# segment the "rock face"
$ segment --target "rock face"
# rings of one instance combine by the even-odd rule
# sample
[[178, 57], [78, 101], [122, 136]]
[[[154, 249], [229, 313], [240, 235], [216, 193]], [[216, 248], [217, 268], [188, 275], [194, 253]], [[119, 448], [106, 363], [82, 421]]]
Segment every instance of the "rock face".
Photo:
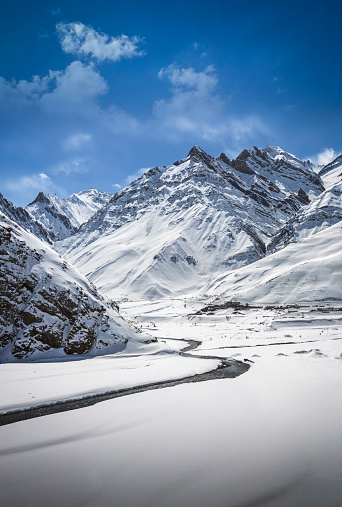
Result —
[[142, 341], [144, 337], [136, 333], [119, 315], [116, 303], [102, 297], [91, 283], [48, 246], [0, 213], [0, 261], [2, 266], [0, 280], [0, 360], [5, 361], [17, 359], [44, 357], [61, 357], [73, 354], [91, 354], [110, 353], [123, 349], [128, 339]]
[[98, 286], [100, 290], [112, 297], [131, 297], [156, 298], [180, 295], [197, 291], [214, 277], [258, 260], [265, 255], [267, 245], [271, 239], [295, 214], [318, 196], [324, 189], [322, 181], [305, 162], [277, 147], [268, 147], [262, 150], [255, 147], [244, 151], [233, 161], [223, 154], [217, 158], [212, 157], [195, 145], [185, 158], [168, 167], [154, 167], [117, 194], [70, 238], [56, 244], [56, 249], [65, 256]]

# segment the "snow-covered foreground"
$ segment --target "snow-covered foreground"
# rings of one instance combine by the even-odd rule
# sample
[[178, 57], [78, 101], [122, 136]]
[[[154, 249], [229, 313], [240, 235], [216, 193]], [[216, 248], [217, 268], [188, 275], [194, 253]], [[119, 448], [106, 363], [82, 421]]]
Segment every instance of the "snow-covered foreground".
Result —
[[151, 353], [143, 354], [129, 353], [114, 354], [86, 359], [55, 362], [8, 363], [0, 365], [0, 414], [11, 411], [20, 410], [54, 402], [77, 399], [83, 396], [95, 395], [126, 388], [144, 385], [171, 379], [177, 379], [216, 369], [220, 362], [216, 359], [208, 360], [180, 356], [175, 352], [187, 344], [182, 342], [173, 345], [173, 350], [165, 345], [163, 351], [162, 347], [155, 346]]
[[[204, 302], [189, 300], [124, 303], [121, 311], [127, 316], [140, 315], [136, 323], [178, 350], [184, 344], [173, 339], [196, 338], [203, 342], [194, 354], [229, 356], [254, 361], [249, 371], [237, 378], [189, 384], [147, 392], [108, 401], [86, 408], [16, 423], [0, 428], [0, 485], [4, 506], [19, 505], [147, 507], [153, 505], [165, 507], [197, 507], [274, 506], [279, 507], [340, 506], [342, 494], [340, 475], [342, 467], [342, 410], [341, 397], [342, 375], [342, 313], [337, 308], [322, 312], [317, 306], [281, 309], [221, 310], [213, 315], [196, 314]], [[33, 374], [20, 379], [15, 373], [17, 367], [42, 369], [34, 387], [49, 385], [51, 389], [58, 376], [58, 368], [70, 369], [63, 385], [70, 385], [69, 394], [88, 390], [121, 381], [120, 386], [129, 384], [129, 371], [136, 382], [147, 377], [146, 371], [154, 372], [154, 379], [175, 376], [182, 364], [195, 369], [208, 361], [161, 353], [154, 356], [112, 356], [67, 363], [43, 363], [0, 365], [2, 376], [12, 367], [13, 381], [3, 385], [13, 396], [33, 381]], [[86, 384], [87, 372], [94, 385]], [[110, 372], [117, 367], [116, 377]]]

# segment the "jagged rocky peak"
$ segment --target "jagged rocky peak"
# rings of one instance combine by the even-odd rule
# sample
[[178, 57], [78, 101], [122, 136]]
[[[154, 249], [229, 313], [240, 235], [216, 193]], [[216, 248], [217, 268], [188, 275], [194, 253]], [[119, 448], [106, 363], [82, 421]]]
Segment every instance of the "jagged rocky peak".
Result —
[[232, 164], [232, 162], [226, 154], [222, 152], [218, 158], [218, 160], [220, 160], [224, 162], [225, 164], [230, 165]]
[[186, 159], [190, 159], [195, 162], [203, 162], [207, 163], [211, 161], [212, 157], [206, 153], [203, 149], [196, 145], [190, 149], [190, 150], [186, 158]]
[[255, 172], [246, 162], [251, 155], [251, 152], [245, 148], [238, 156], [232, 164], [235, 169], [240, 172], [244, 174], [248, 174], [250, 175], [255, 174]]
[[49, 205], [51, 204], [51, 200], [50, 196], [41, 191], [42, 192], [39, 192], [37, 196], [28, 206], [32, 206], [31, 205], [40, 203], [41, 204], [45, 204]]

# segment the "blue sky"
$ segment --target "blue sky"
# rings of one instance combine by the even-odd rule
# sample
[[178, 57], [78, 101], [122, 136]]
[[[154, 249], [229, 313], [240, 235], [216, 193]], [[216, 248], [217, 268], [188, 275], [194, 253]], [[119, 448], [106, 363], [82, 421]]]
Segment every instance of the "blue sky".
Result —
[[151, 1], [27, 1], [13, 0], [0, 8], [1, 65], [0, 70], [0, 150], [1, 192], [19, 206], [32, 201], [40, 190], [63, 197], [90, 187], [115, 192], [141, 173], [147, 167], [169, 164], [185, 156], [195, 143], [216, 157], [223, 151], [232, 158], [245, 148], [278, 145], [304, 159], [326, 162], [341, 153], [342, 101], [342, 34], [340, 30], [342, 11], [341, 2], [271, 1], [174, 1], [170, 3]]

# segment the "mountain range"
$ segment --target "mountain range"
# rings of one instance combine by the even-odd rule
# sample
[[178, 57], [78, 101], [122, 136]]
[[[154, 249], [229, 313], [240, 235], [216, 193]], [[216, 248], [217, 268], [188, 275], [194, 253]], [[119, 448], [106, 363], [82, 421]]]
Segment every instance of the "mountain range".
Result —
[[245, 150], [233, 161], [223, 153], [216, 159], [195, 145], [186, 157], [168, 166], [151, 168], [126, 188], [114, 194], [89, 189], [64, 199], [40, 192], [35, 200], [24, 208], [16, 207], [0, 194], [1, 226], [1, 254], [5, 274], [2, 281], [1, 345], [3, 357], [25, 357], [39, 353], [101, 353], [124, 346], [125, 338], [139, 341], [135, 333], [122, 319], [110, 299], [152, 299], [208, 295], [221, 301], [236, 300], [273, 304], [293, 303], [307, 301], [342, 300], [341, 268], [340, 253], [342, 209], [342, 155], [318, 171], [309, 161], [303, 161], [278, 147], [255, 148]]

